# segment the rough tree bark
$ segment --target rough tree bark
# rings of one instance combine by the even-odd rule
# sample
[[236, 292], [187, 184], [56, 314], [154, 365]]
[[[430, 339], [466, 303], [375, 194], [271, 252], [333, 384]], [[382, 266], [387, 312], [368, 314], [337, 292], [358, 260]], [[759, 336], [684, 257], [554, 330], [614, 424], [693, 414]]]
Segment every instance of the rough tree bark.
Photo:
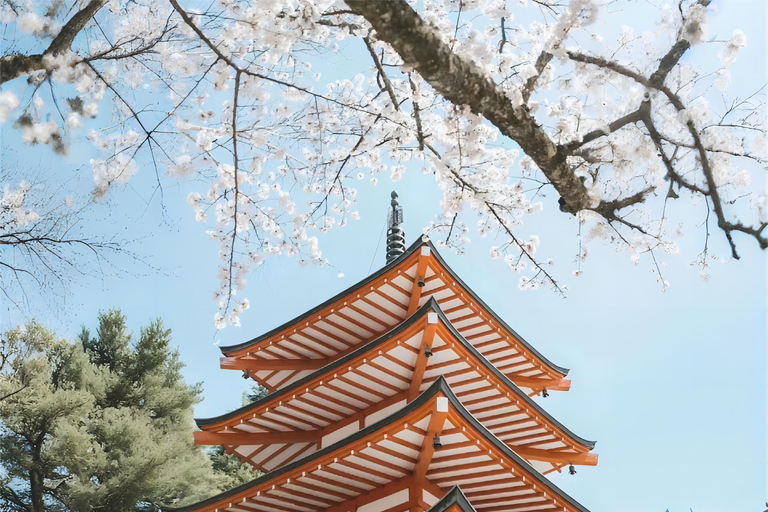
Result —
[[572, 214], [591, 207], [591, 199], [582, 181], [573, 172], [566, 160], [566, 152], [554, 144], [542, 127], [538, 124], [525, 105], [515, 105], [502, 89], [473, 63], [458, 56], [442, 39], [439, 33], [424, 22], [405, 0], [368, 1], [364, 0], [347, 0], [347, 4], [357, 13], [363, 16], [376, 30], [378, 38], [390, 44], [400, 55], [406, 66], [413, 68], [440, 94], [456, 105], [467, 105], [473, 113], [484, 116], [505, 135], [514, 140], [529, 157], [533, 159], [562, 198], [561, 209]]

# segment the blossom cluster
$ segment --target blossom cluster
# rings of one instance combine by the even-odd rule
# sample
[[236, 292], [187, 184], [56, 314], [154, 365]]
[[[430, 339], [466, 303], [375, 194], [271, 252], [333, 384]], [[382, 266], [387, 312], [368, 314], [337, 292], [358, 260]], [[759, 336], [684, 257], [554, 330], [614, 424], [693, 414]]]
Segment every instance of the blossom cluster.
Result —
[[[249, 274], [274, 255], [296, 257], [302, 264], [326, 265], [317, 235], [360, 217], [356, 209], [359, 183], [388, 176], [395, 182], [414, 169], [433, 175], [443, 194], [440, 216], [426, 229], [434, 239], [461, 252], [475, 226], [479, 237], [497, 233], [503, 241], [490, 252], [520, 276], [519, 288], [559, 287], [550, 273], [551, 261], [539, 260], [540, 237], [523, 231], [526, 217], [542, 210], [552, 185], [533, 155], [526, 155], [483, 116], [446, 100], [359, 16], [338, 0], [221, 0], [202, 11], [196, 2], [169, 0], [111, 0], [96, 16], [98, 27], [89, 25], [65, 52], [45, 55], [40, 66], [25, 73], [33, 89], [49, 79], [68, 101], [59, 117], [38, 93], [23, 99], [9, 91], [0, 92], [0, 122], [13, 122], [27, 144], [46, 144], [62, 152], [73, 135], [98, 122], [85, 136], [92, 145], [93, 198], [101, 199], [151, 166], [167, 180], [186, 179], [202, 186], [186, 200], [219, 249], [216, 326], [237, 324], [249, 301], [243, 297]], [[747, 40], [739, 29], [718, 47], [719, 68], [705, 71], [685, 60], [666, 70], [664, 82], [675, 95], [636, 77], [651, 77], [672, 46], [707, 44], [706, 8], [697, 1], [685, 0], [677, 7], [663, 6], [655, 27], [624, 27], [613, 33], [597, 20], [614, 20], [609, 0], [572, 0], [565, 2], [514, 0], [426, 0], [413, 4], [419, 15], [461, 59], [472, 62], [502, 89], [511, 106], [531, 114], [556, 146], [568, 149], [566, 163], [587, 190], [590, 206], [577, 214], [581, 232], [578, 262], [586, 256], [589, 242], [608, 243], [628, 252], [633, 261], [653, 249], [673, 254], [678, 249], [669, 237], [680, 227], [668, 228], [664, 205], [670, 197], [700, 198], [707, 189], [699, 147], [704, 148], [713, 183], [726, 203], [746, 197], [761, 220], [766, 216], [765, 196], [750, 192], [749, 162], [764, 162], [765, 132], [757, 101], [740, 102], [723, 114], [708, 102], [712, 87], [727, 89], [730, 67]], [[21, 33], [41, 40], [59, 32], [69, 17], [54, 1], [26, 2], [0, 8], [0, 18]], [[600, 204], [615, 203], [640, 193], [646, 196], [613, 219], [599, 213]], [[347, 52], [365, 57], [364, 65], [350, 64], [350, 73], [333, 65]], [[635, 112], [645, 115], [619, 126], [611, 124]]]

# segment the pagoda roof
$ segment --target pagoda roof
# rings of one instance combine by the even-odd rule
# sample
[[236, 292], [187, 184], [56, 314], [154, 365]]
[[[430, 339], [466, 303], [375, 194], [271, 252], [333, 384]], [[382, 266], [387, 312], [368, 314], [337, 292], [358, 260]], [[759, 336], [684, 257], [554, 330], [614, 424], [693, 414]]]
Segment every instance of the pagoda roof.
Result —
[[[257, 401], [217, 417], [196, 420], [198, 426], [206, 432], [195, 433], [196, 439], [202, 444], [220, 444], [261, 470], [268, 471], [313, 452], [326, 440], [339, 438], [334, 432], [346, 433], [390, 411], [405, 404], [408, 391], [415, 395], [443, 374], [467, 408], [497, 436], [543, 472], [554, 470], [568, 463], [596, 464], [598, 456], [588, 453], [596, 444], [576, 435], [554, 418], [495, 367], [456, 330], [434, 299], [430, 298], [420, 309], [395, 328], [376, 339], [294, 383]], [[434, 333], [433, 352], [414, 386], [419, 347], [431, 325]]]
[[[310, 455], [216, 496], [189, 506], [165, 510], [210, 512], [226, 510], [230, 512], [342, 512], [352, 504], [358, 507], [409, 489], [401, 509], [389, 507], [391, 511], [406, 510], [412, 504], [432, 506], [453, 486], [460, 485], [477, 512], [494, 512], [498, 510], [514, 510], [518, 512], [588, 512], [585, 508], [539, 473], [482, 425], [461, 403], [442, 376], [413, 401], [385, 418]], [[426, 500], [427, 493], [435, 498], [431, 504]], [[420, 497], [412, 494], [424, 490]]]
[[471, 505], [466, 497], [461, 490], [460, 486], [457, 485], [452, 488], [445, 496], [432, 506], [427, 512], [477, 512], [475, 508]]
[[226, 357], [222, 358], [222, 368], [245, 370], [251, 378], [273, 391], [305, 377], [334, 359], [342, 357], [391, 329], [406, 318], [421, 304], [432, 298], [437, 299], [459, 332], [496, 366], [513, 380], [517, 377], [548, 380], [565, 377], [569, 370], [551, 362], [527, 342], [505, 322], [465, 284], [445, 262], [428, 239], [422, 238], [413, 243], [401, 256], [376, 272], [305, 313], [258, 337], [243, 343], [219, 348]]

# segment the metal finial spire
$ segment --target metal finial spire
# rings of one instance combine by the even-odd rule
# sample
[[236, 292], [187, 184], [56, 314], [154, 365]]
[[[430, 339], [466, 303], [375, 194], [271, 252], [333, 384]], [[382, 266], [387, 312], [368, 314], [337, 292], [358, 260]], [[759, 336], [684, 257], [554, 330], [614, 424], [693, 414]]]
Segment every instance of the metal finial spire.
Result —
[[387, 233], [386, 254], [386, 260], [387, 264], [392, 262], [405, 252], [405, 234], [400, 226], [403, 221], [403, 210], [398, 201], [398, 195], [396, 191], [391, 192], [391, 208], [388, 213], [387, 221], [388, 227]]

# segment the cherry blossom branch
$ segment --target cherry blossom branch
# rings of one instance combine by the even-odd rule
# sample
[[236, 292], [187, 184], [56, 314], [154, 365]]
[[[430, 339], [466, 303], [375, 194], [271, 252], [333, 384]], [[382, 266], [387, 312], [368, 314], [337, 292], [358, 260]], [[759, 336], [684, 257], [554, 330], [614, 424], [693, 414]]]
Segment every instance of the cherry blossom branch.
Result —
[[[344, 103], [327, 96], [316, 93], [304, 87], [299, 86], [295, 84], [253, 71], [247, 68], [239, 66], [233, 59], [223, 53], [201, 30], [181, 7], [176, 0], [168, 0], [182, 19], [217, 57], [225, 62], [237, 72], [302, 92], [308, 95], [357, 111], [363, 112], [370, 115], [375, 114], [365, 109], [352, 104]], [[397, 122], [387, 118], [388, 121], [399, 124]]]
[[629, 124], [633, 124], [641, 120], [643, 112], [642, 104], [638, 109], [614, 121], [608, 125], [607, 130], [603, 129], [596, 129], [584, 135], [580, 141], [575, 141], [562, 145], [563, 149], [570, 154], [573, 154], [575, 150], [599, 138], [615, 132]]
[[486, 205], [493, 216], [512, 241], [521, 251], [526, 257], [537, 269], [538, 273], [543, 273], [546, 278], [555, 289], [559, 293], [564, 296], [565, 292], [554, 279], [525, 248], [523, 244], [516, 238], [512, 231], [503, 220], [494, 207], [487, 203]]
[[57, 56], [70, 48], [76, 36], [102, 7], [106, 4], [108, 0], [92, 0], [79, 11], [65, 24], [46, 50], [41, 54], [26, 55], [18, 54], [3, 57], [0, 61], [0, 84], [4, 83], [17, 77], [37, 70], [44, 69], [44, 58], [48, 56]]
[[[698, 130], [692, 120], [688, 120], [685, 125], [694, 142], [693, 147], [697, 151], [700, 165], [708, 187], [706, 191], [687, 182], [675, 171], [673, 165], [662, 149], [661, 136], [654, 127], [649, 110], [641, 115], [641, 119], [648, 130], [650, 137], [656, 146], [668, 171], [668, 177], [683, 187], [709, 197], [720, 228], [724, 233], [729, 244], [734, 259], [740, 259], [731, 233], [735, 231], [752, 236], [763, 250], [768, 248], [768, 237], [762, 234], [766, 227], [765, 223], [757, 227], [750, 227], [738, 222], [730, 222], [726, 218], [719, 190], [708, 157], [708, 150], [704, 147]], [[677, 94], [663, 84], [666, 77], [678, 62], [686, 50], [690, 48], [690, 42], [679, 39], [661, 60], [658, 69], [648, 78], [615, 62], [599, 57], [586, 55], [575, 52], [568, 52], [569, 57], [575, 61], [594, 65], [631, 78], [650, 89], [656, 89], [663, 93], [679, 113], [687, 109]], [[701, 0], [702, 5], [707, 5], [706, 0]]]
[[384, 2], [370, 2], [363, 0], [349, 0], [347, 4], [366, 19], [375, 29], [379, 38], [389, 43], [398, 53], [406, 65], [414, 69], [439, 93], [456, 105], [467, 105], [475, 114], [484, 116], [504, 134], [516, 141], [527, 155], [532, 158], [553, 185], [565, 202], [565, 210], [574, 214], [580, 210], [589, 207], [591, 200], [583, 183], [572, 171], [566, 160], [564, 152], [560, 151], [529, 111], [522, 105], [515, 106], [501, 89], [475, 64], [454, 53], [436, 30], [424, 22], [405, 0], [392, 0]]
[[417, 130], [417, 138], [419, 146], [418, 147], [419, 151], [423, 151], [425, 143], [425, 136], [423, 132], [419, 103], [418, 102], [418, 89], [412, 78], [411, 73], [408, 73], [409, 84], [411, 89], [413, 114]]
[[[560, 210], [573, 214], [585, 209], [615, 214], [610, 208], [618, 204], [627, 206], [640, 202], [641, 197], [633, 196], [619, 203], [608, 201], [595, 206], [582, 180], [576, 175], [566, 159], [568, 153], [565, 147], [555, 145], [547, 133], [523, 104], [515, 105], [499, 87], [473, 63], [455, 54], [434, 29], [426, 24], [405, 0], [389, 0], [385, 2], [367, 2], [363, 0], [349, 0], [347, 4], [366, 19], [375, 29], [379, 38], [386, 41], [398, 52], [405, 65], [414, 69], [439, 93], [456, 105], [467, 105], [473, 113], [484, 116], [505, 135], [514, 140], [542, 171], [560, 196]], [[616, 121], [615, 130], [638, 119], [638, 113]], [[538, 63], [542, 69], [548, 61], [545, 55]], [[589, 137], [598, 138], [595, 133]]]
[[233, 167], [234, 193], [233, 229], [232, 236], [232, 247], [230, 248], [228, 272], [227, 303], [223, 309], [224, 313], [228, 312], [231, 302], [233, 294], [233, 276], [235, 248], [238, 232], [238, 204], [239, 200], [238, 163], [239, 162], [237, 140], [238, 133], [237, 124], [237, 113], [240, 84], [241, 72], [237, 71], [235, 77], [232, 110], [232, 123], [231, 121], [232, 135]]
[[380, 61], [371, 43], [370, 38], [367, 36], [362, 38], [377, 69], [379, 76], [381, 76], [384, 86], [389, 96], [394, 109], [400, 111], [399, 103], [392, 85], [387, 75], [384, 70]]

